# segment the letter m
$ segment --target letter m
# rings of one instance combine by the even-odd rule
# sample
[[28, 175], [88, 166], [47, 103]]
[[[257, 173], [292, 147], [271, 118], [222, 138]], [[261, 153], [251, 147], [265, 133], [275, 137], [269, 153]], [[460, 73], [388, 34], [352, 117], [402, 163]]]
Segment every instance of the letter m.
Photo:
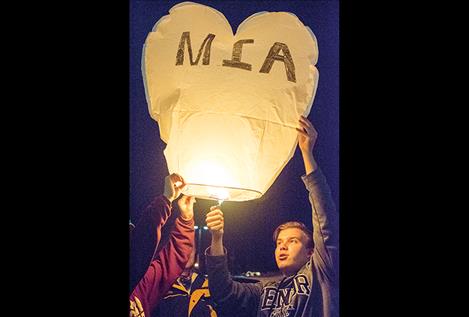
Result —
[[190, 32], [183, 32], [180, 40], [176, 58], [176, 65], [183, 65], [184, 61], [185, 45], [187, 41], [187, 44], [190, 62], [191, 65], [197, 65], [199, 61], [202, 54], [202, 50], [204, 49], [202, 64], [204, 65], [208, 65], [210, 61], [210, 56], [211, 44], [215, 36], [214, 34], [209, 33], [203, 42], [199, 49], [197, 57], [195, 61], [193, 59], [193, 54], [191, 45]]

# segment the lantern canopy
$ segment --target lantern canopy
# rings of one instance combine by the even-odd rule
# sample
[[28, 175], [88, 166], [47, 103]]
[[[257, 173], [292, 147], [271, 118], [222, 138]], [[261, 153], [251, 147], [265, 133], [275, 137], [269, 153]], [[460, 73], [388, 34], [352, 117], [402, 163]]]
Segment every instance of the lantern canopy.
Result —
[[297, 131], [299, 115], [309, 115], [317, 86], [319, 74], [315, 66], [318, 56], [318, 49], [315, 35], [295, 15], [285, 12], [260, 12], [249, 17], [240, 25], [234, 35], [230, 25], [222, 13], [210, 7], [190, 2], [184, 2], [171, 8], [169, 14], [159, 20], [147, 37], [142, 55], [142, 70], [150, 115], [159, 125], [161, 139], [167, 144], [164, 153], [170, 174], [174, 172], [183, 176], [188, 184], [184, 193], [202, 198], [237, 201], [243, 201], [258, 198], [265, 193], [294, 154], [297, 142]]

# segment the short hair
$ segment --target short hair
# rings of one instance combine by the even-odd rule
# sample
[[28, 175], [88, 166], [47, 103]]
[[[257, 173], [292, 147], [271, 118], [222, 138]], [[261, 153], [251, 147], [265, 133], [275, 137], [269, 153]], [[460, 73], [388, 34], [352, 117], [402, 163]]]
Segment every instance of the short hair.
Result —
[[312, 235], [312, 233], [303, 223], [294, 221], [290, 221], [282, 224], [278, 226], [275, 230], [273, 234], [273, 239], [274, 243], [276, 243], [279, 233], [283, 230], [290, 228], [296, 228], [301, 230], [306, 236], [308, 241], [307, 242], [306, 246], [309, 250], [314, 248], [314, 243]]

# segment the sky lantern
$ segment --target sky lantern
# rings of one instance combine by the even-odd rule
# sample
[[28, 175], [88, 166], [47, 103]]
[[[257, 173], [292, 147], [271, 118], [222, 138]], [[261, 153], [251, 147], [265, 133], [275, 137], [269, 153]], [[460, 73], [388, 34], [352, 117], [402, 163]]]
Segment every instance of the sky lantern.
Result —
[[151, 117], [158, 122], [161, 138], [167, 145], [164, 152], [169, 172], [181, 174], [188, 184], [184, 193], [201, 198], [232, 201], [245, 201], [261, 197], [272, 184], [293, 155], [297, 144], [298, 116], [309, 114], [315, 95], [319, 74], [316, 65], [318, 57], [317, 42], [313, 32], [292, 13], [284, 12], [259, 12], [249, 17], [240, 24], [235, 34], [224, 15], [211, 7], [191, 2], [184, 2], [172, 7], [167, 15], [160, 19], [146, 38], [142, 59], [142, 70], [148, 107]]

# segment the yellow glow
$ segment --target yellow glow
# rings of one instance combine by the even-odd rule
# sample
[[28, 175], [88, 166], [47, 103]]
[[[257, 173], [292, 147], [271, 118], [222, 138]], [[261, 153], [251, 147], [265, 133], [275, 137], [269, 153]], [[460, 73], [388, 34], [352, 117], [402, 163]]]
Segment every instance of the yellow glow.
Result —
[[223, 188], [213, 187], [209, 187], [207, 190], [210, 195], [220, 201], [221, 201], [225, 200], [229, 198], [229, 195], [228, 190], [227, 190]]
[[[297, 129], [299, 116], [309, 114], [315, 95], [319, 73], [315, 66], [318, 56], [318, 48], [315, 36], [295, 15], [285, 12], [263, 12], [250, 17], [239, 26], [235, 35], [223, 14], [208, 6], [186, 2], [173, 7], [150, 32], [145, 42], [142, 59], [142, 71], [144, 76], [145, 92], [151, 117], [158, 121], [161, 138], [167, 145], [164, 151], [169, 173], [179, 173], [188, 184], [183, 193], [200, 198], [231, 201], [245, 201], [261, 197], [268, 189], [294, 154], [298, 136]], [[242, 39], [251, 39], [256, 42], [240, 46], [236, 44]], [[252, 69], [243, 68], [247, 64], [251, 65]], [[190, 58], [189, 49], [195, 55]]]
[[229, 194], [228, 190], [221, 187], [226, 186], [237, 187], [237, 183], [232, 175], [229, 173], [227, 168], [222, 165], [221, 160], [211, 159], [213, 160], [201, 160], [190, 163], [190, 166], [187, 170], [188, 173], [185, 180], [189, 183], [212, 186], [207, 188], [207, 191], [209, 195], [217, 199], [225, 199], [229, 198]]
[[194, 162], [191, 167], [187, 169], [190, 174], [186, 176], [188, 182], [192, 182], [196, 179], [198, 183], [217, 186], [234, 186], [233, 177], [228, 173], [226, 168], [219, 162], [215, 160], [204, 160], [202, 161]]

